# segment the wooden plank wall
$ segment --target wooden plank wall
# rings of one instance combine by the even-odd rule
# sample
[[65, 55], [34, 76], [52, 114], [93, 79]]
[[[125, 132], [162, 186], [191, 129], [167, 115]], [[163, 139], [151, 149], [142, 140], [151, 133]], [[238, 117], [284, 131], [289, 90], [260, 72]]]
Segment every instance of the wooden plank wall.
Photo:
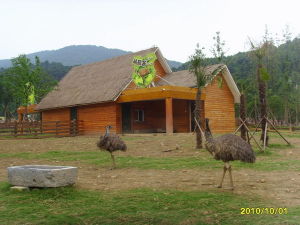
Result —
[[[53, 126], [64, 126], [64, 129], [65, 127], [67, 123], [70, 128], [70, 108], [63, 108], [59, 109], [54, 109], [50, 110], [42, 111], [42, 118], [43, 126], [43, 130], [49, 130], [54, 129]], [[65, 135], [69, 135], [70, 133], [70, 131], [66, 131], [62, 134]], [[56, 122], [56, 124], [50, 124], [46, 122]], [[48, 132], [45, 131], [45, 133], [51, 133], [50, 131]], [[66, 130], [68, 130], [69, 129], [65, 129]]]
[[120, 133], [121, 131], [121, 120], [120, 107], [117, 103], [113, 102], [111, 103], [107, 103], [97, 104], [85, 106], [81, 106], [77, 108], [77, 117], [80, 122], [81, 129], [83, 132], [83, 134], [89, 134], [104, 133], [105, 131], [105, 126], [110, 125], [112, 126], [112, 132], [115, 132]]
[[[150, 132], [165, 131], [166, 127], [165, 100], [158, 100], [156, 101], [149, 101], [133, 102], [131, 111], [132, 115], [132, 128], [134, 132]], [[190, 132], [190, 116], [189, 101], [185, 100], [173, 99], [173, 122], [174, 132]], [[135, 121], [137, 117], [136, 112], [137, 109], [144, 110], [145, 121], [143, 122]]]
[[187, 100], [173, 99], [173, 120], [174, 132], [189, 132], [190, 130], [190, 108], [189, 101]]
[[[164, 131], [166, 130], [165, 111], [165, 100], [158, 100], [156, 101], [149, 101], [133, 102], [131, 106], [132, 130], [135, 132], [151, 132]], [[142, 122], [136, 121], [137, 115], [135, 114], [137, 114], [136, 110], [139, 110], [137, 109], [144, 110], [144, 122]]]
[[205, 89], [206, 93], [205, 108], [205, 117], [210, 119], [210, 127], [213, 133], [225, 133], [232, 132], [236, 129], [235, 122], [235, 117], [234, 98], [224, 78], [222, 78], [223, 82], [221, 87], [218, 86], [217, 77], [222, 76], [218, 75]]
[[70, 121], [70, 108], [64, 108], [60, 109], [54, 109], [50, 110], [42, 111], [42, 120], [45, 121]]

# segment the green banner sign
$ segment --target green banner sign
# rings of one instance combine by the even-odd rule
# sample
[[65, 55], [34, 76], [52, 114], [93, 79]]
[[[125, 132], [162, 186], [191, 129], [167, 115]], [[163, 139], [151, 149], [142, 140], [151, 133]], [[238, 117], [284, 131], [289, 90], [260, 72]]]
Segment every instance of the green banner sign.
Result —
[[28, 104], [34, 104], [35, 102], [35, 96], [34, 85], [33, 87], [32, 83], [28, 82], [25, 84], [28, 91]]
[[156, 75], [156, 71], [154, 65], [154, 63], [157, 58], [155, 54], [156, 53], [150, 53], [145, 56], [135, 56], [133, 59], [133, 71], [132, 78], [135, 84], [139, 87], [145, 87], [149, 86], [154, 79]]

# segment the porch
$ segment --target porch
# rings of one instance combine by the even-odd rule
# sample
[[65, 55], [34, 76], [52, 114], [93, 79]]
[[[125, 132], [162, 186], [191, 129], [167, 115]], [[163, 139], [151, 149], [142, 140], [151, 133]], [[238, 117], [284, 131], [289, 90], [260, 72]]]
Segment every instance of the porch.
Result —
[[[121, 129], [122, 133], [180, 133], [193, 131], [194, 123], [192, 115], [194, 107], [197, 89], [196, 88], [192, 88], [173, 86], [160, 86], [158, 87], [130, 90], [126, 90], [122, 92], [117, 101], [121, 106]], [[205, 97], [204, 92], [201, 97], [202, 103]], [[204, 114], [204, 109], [202, 113]]]

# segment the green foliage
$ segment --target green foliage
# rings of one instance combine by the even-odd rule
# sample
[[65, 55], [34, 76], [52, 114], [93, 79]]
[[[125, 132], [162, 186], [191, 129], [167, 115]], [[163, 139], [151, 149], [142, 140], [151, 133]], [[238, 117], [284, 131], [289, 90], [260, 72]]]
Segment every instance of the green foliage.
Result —
[[218, 88], [222, 88], [223, 84], [223, 78], [219, 76], [217, 79], [217, 82]]
[[199, 44], [198, 43], [194, 54], [190, 56], [188, 64], [188, 68], [190, 72], [194, 74], [196, 78], [196, 84], [199, 89], [203, 88], [209, 80], [211, 76], [206, 75], [204, 70], [205, 64], [205, 56], [204, 51], [203, 53], [204, 48], [199, 48]]
[[225, 41], [222, 41], [220, 36], [220, 32], [218, 32], [220, 31], [216, 32], [216, 36], [213, 37], [213, 39], [215, 42], [211, 50], [212, 53], [215, 58], [217, 59], [218, 63], [222, 63], [224, 59], [225, 55], [225, 51], [224, 49], [225, 45]]
[[264, 81], [269, 81], [270, 80], [270, 76], [267, 70], [265, 69], [267, 68], [260, 68], [260, 78]]
[[33, 65], [30, 61], [25, 55], [20, 55], [19, 57], [12, 59], [12, 67], [7, 69], [3, 71], [0, 77], [0, 91], [1, 89], [0, 99], [2, 114], [7, 117], [11, 117], [15, 113], [17, 108], [21, 105], [27, 106], [27, 105], [39, 102], [57, 83], [52, 77], [44, 72], [42, 68], [38, 57], [35, 58], [35, 62]]
[[71, 66], [65, 66], [61, 63], [55, 62], [44, 61], [46, 62], [41, 62], [41, 66], [45, 72], [46, 73], [50, 75], [58, 81], [62, 79], [70, 70], [73, 67]]
[[20, 55], [19, 57], [12, 59], [12, 67], [5, 72], [9, 75], [9, 80], [8, 84], [13, 91], [14, 98], [23, 105], [30, 105], [30, 97], [33, 93], [34, 89], [36, 101], [38, 101], [47, 93], [51, 90], [56, 83], [53, 78], [43, 72], [38, 57], [35, 58], [35, 65], [31, 64], [30, 60], [24, 55]]
[[[261, 76], [268, 79], [268, 87], [267, 91], [268, 101], [267, 100], [269, 111], [273, 113], [269, 117], [282, 121], [284, 120], [284, 116], [285, 108], [287, 108], [290, 116], [290, 120], [295, 124], [297, 116], [300, 119], [300, 39], [296, 38], [293, 40], [285, 40], [282, 44], [277, 46], [273, 45], [269, 49], [269, 55], [264, 62], [266, 65], [263, 70], [269, 71], [268, 73]], [[256, 67], [257, 61], [251, 59], [250, 52], [241, 52], [231, 56], [224, 57], [224, 60], [240, 90], [246, 94], [247, 108], [247, 117], [257, 118], [259, 113], [258, 110], [258, 102], [256, 74]], [[215, 58], [206, 58], [203, 63], [204, 65], [217, 64], [218, 60]], [[175, 71], [185, 70], [189, 68], [187, 62], [178, 67]], [[262, 54], [261, 50], [258, 54]]]

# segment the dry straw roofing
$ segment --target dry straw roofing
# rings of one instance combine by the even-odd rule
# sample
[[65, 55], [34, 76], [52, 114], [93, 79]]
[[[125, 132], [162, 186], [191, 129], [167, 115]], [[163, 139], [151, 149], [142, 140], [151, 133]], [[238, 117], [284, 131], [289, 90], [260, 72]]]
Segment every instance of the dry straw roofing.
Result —
[[[183, 70], [183, 71], [172, 72], [164, 77], [164, 80], [160, 80], [157, 84], [158, 86], [167, 85], [181, 86], [190, 87], [196, 87], [196, 76], [187, 70]], [[213, 65], [205, 67], [205, 71], [206, 75], [211, 75], [215, 70], [219, 69], [221, 70], [222, 69], [224, 65], [222, 64], [215, 64], [217, 65]]]
[[[196, 87], [196, 78], [192, 73], [187, 70], [185, 70], [181, 71], [173, 72], [165, 76], [163, 80], [160, 80], [157, 84], [158, 86], [169, 85], [179, 86], [192, 87]], [[222, 74], [230, 90], [233, 95], [235, 104], [240, 102], [240, 93], [228, 69], [226, 65], [222, 64], [214, 64], [216, 65], [212, 65], [205, 67], [205, 74], [208, 75], [212, 75], [213, 73], [217, 75], [219, 71], [221, 72], [222, 70]]]
[[158, 48], [151, 48], [149, 49], [130, 54], [124, 55], [103, 61], [95, 63], [79, 66], [72, 68], [68, 74], [59, 82], [58, 86], [45, 97], [42, 99], [37, 108], [39, 110], [64, 107], [90, 104], [110, 101], [114, 100], [126, 85], [130, 82], [132, 70], [131, 64], [134, 56], [147, 54], [151, 52], [155, 52]]
[[[114, 101], [119, 95], [131, 80], [132, 68], [132, 61], [134, 56], [147, 54], [151, 52], [156, 52], [158, 59], [165, 70], [167, 74], [164, 78], [156, 83], [157, 86], [168, 85], [191, 87], [195, 87], [196, 81], [195, 76], [186, 70], [176, 72], [172, 72], [163, 57], [159, 49], [157, 47], [141, 51], [90, 64], [74, 67], [70, 71], [59, 83], [57, 87], [46, 96], [42, 100], [37, 106], [37, 110], [42, 110], [54, 108], [58, 108], [92, 104], [104, 102]], [[225, 65], [217, 64], [205, 68], [207, 74], [212, 74], [216, 69], [220, 68], [228, 85], [232, 92], [236, 103], [238, 103], [240, 94], [238, 89], [228, 69]]]

